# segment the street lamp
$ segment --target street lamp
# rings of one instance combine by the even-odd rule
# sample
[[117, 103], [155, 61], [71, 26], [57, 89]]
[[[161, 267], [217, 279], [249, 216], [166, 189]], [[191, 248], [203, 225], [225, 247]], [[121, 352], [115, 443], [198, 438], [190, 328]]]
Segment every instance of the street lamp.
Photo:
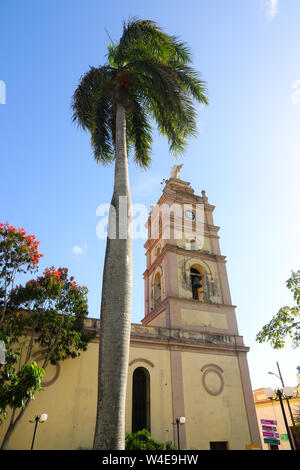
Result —
[[295, 450], [293, 441], [291, 435], [286, 416], [283, 403], [283, 399], [291, 398], [295, 396], [295, 392], [293, 388], [291, 387], [283, 387], [283, 389], [279, 389], [275, 390], [268, 388], [264, 389], [264, 395], [271, 400], [279, 400], [287, 432], [291, 448], [291, 450]]
[[180, 424], [185, 424], [186, 418], [184, 417], [178, 417], [180, 418], [176, 418], [177, 432], [178, 444], [178, 448], [180, 451], [180, 435], [179, 428]]
[[40, 415], [37, 415], [34, 419], [34, 421], [31, 420], [30, 422], [32, 423], [35, 422], [35, 424], [33, 436], [31, 447], [31, 450], [33, 450], [34, 443], [37, 429], [37, 426], [39, 422], [42, 423], [46, 422], [48, 417], [48, 415], [44, 413]]
[[[273, 372], [268, 372], [268, 374], [273, 375], [280, 379], [283, 388], [285, 387], [282, 376], [280, 369], [279, 364], [280, 363], [276, 362], [279, 375], [279, 376]], [[291, 409], [290, 405], [289, 400], [287, 397], [286, 400], [290, 415], [293, 426], [295, 426], [295, 422]]]

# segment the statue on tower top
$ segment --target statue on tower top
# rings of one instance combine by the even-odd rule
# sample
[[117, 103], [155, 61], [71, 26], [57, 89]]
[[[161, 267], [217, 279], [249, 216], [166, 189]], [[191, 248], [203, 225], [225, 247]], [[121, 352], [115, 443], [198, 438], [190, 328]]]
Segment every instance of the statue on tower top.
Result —
[[171, 178], [175, 178], [180, 179], [179, 175], [180, 173], [180, 171], [183, 166], [183, 164], [179, 165], [173, 165], [171, 173]]

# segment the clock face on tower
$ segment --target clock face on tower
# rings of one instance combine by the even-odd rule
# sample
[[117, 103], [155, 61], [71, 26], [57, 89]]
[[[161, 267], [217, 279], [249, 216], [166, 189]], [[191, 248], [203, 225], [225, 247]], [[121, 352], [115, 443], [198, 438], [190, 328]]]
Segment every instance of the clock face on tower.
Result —
[[190, 211], [192, 210], [189, 210], [185, 211], [185, 214], [186, 218], [191, 219], [189, 220], [193, 220], [195, 219], [195, 215], [194, 212]]

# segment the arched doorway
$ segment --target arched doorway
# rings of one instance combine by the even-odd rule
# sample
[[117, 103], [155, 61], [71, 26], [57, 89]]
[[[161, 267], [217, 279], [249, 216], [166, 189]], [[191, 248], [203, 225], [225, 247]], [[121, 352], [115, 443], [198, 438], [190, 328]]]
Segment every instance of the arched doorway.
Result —
[[143, 429], [147, 429], [150, 433], [150, 375], [147, 369], [142, 367], [138, 367], [133, 373], [132, 396], [132, 433], [136, 432]]

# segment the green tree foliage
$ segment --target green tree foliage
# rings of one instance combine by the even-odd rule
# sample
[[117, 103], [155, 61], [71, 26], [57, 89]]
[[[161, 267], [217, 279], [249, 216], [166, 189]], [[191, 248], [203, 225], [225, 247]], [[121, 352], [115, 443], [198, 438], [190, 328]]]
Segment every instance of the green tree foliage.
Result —
[[261, 343], [268, 341], [274, 349], [282, 349], [284, 346], [287, 338], [291, 339], [292, 343], [295, 348], [299, 347], [300, 343], [300, 270], [297, 271], [292, 273], [291, 277], [287, 280], [286, 284], [288, 288], [292, 293], [296, 305], [292, 307], [285, 306], [281, 308], [268, 324], [264, 325], [260, 332], [256, 335], [256, 340]]
[[42, 276], [27, 282], [25, 286], [19, 286], [15, 288], [11, 297], [11, 303], [14, 310], [17, 308], [25, 310], [24, 321], [30, 332], [30, 339], [28, 346], [29, 355], [34, 344], [38, 346], [44, 361], [43, 368], [49, 363], [54, 364], [58, 361], [77, 357], [81, 351], [86, 350], [89, 342], [94, 335], [85, 331], [84, 326], [84, 321], [88, 314], [87, 295], [87, 287], [76, 284], [73, 277], [69, 277], [67, 268], [52, 268], [46, 268]]
[[[24, 285], [13, 285], [17, 274], [35, 271], [36, 265], [39, 258], [36, 244], [36, 250], [32, 258], [28, 257], [28, 248], [23, 246], [26, 234], [15, 229], [8, 230], [6, 225], [5, 233], [0, 231], [0, 262], [1, 269], [0, 283], [2, 287], [0, 301], [0, 312], [1, 316], [0, 331], [0, 339], [5, 344], [6, 354], [5, 363], [0, 366], [0, 417], [9, 418], [9, 424], [2, 443], [2, 448], [6, 448], [13, 431], [21, 419], [31, 400], [35, 398], [35, 393], [42, 388], [42, 378], [48, 363], [55, 364], [59, 361], [77, 357], [81, 351], [86, 350], [89, 342], [95, 335], [85, 331], [84, 320], [88, 314], [87, 301], [87, 288], [76, 284], [73, 277], [69, 277], [67, 268], [46, 268], [43, 275], [29, 281]], [[38, 352], [42, 360], [42, 366], [38, 367], [37, 363], [32, 360], [32, 354]]]
[[165, 443], [154, 440], [146, 429], [137, 432], [133, 434], [126, 434], [125, 449], [128, 450], [175, 450], [178, 448], [173, 446], [171, 442], [169, 441]]

